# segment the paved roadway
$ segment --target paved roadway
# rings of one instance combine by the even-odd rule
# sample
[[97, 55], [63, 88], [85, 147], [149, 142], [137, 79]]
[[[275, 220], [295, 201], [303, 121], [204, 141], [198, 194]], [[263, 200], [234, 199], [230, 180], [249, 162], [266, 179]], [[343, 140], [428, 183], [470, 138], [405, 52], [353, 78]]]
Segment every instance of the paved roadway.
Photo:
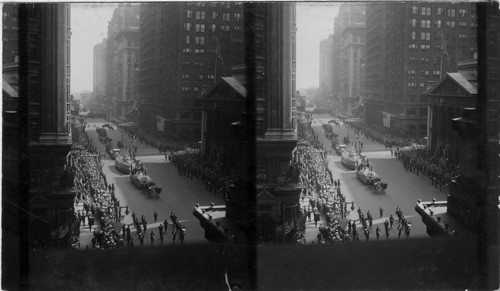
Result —
[[[404, 214], [412, 224], [410, 238], [420, 237], [418, 238], [428, 237], [425, 225], [414, 209], [417, 200], [429, 201], [433, 198], [440, 200], [446, 200], [446, 194], [433, 187], [427, 177], [423, 175], [418, 176], [413, 173], [404, 171], [402, 163], [394, 157], [391, 157], [390, 151], [385, 149], [385, 146], [377, 142], [373, 142], [363, 137], [363, 151], [373, 165], [373, 169], [382, 180], [388, 184], [386, 194], [378, 194], [360, 181], [356, 176], [355, 171], [347, 169], [341, 164], [340, 157], [332, 149], [332, 154], [328, 156], [329, 166], [333, 173], [335, 178], [340, 178], [343, 192], [347, 197], [347, 201], [354, 201], [356, 210], [350, 214], [350, 218], [357, 219], [357, 207], [361, 207], [364, 213], [369, 209], [375, 219], [370, 238], [374, 238], [376, 224], [380, 225], [381, 230], [381, 237], [385, 237], [383, 223], [392, 213], [396, 220], [394, 229], [390, 234], [390, 238], [396, 238], [397, 217], [394, 212], [399, 205]], [[313, 115], [315, 121], [312, 125], [314, 131], [327, 150], [331, 149], [331, 142], [325, 137], [321, 122], [326, 123], [333, 118], [329, 114]], [[340, 135], [338, 139], [341, 144], [344, 137], [348, 135], [348, 130], [344, 125], [337, 127], [333, 124], [333, 131]], [[379, 211], [380, 206], [384, 209], [383, 219], [380, 219]], [[356, 140], [351, 128], [349, 134], [351, 141]], [[360, 234], [360, 240], [365, 240], [364, 235]]]
[[[116, 189], [115, 193], [120, 202], [120, 206], [129, 206], [130, 212], [134, 211], [137, 216], [145, 215], [148, 224], [147, 233], [145, 237], [145, 245], [150, 245], [149, 235], [150, 229], [158, 227], [159, 223], [170, 216], [170, 212], [174, 210], [178, 218], [187, 229], [185, 243], [209, 243], [204, 236], [204, 231], [192, 213], [194, 204], [207, 205], [213, 202], [217, 205], [221, 205], [225, 203], [221, 197], [217, 197], [205, 190], [204, 185], [197, 179], [192, 180], [186, 177], [178, 175], [176, 167], [165, 161], [165, 157], [156, 148], [138, 142], [134, 143], [138, 149], [136, 158], [142, 161], [147, 169], [147, 173], [162, 191], [160, 198], [150, 198], [148, 193], [144, 190], [139, 190], [130, 180], [129, 176], [121, 173], [115, 168], [113, 160], [106, 154], [103, 170], [107, 177], [108, 183], [114, 183]], [[99, 152], [105, 152], [105, 147], [99, 141], [95, 126], [100, 127], [107, 122], [102, 119], [87, 119], [88, 126], [86, 132]], [[114, 131], [107, 130], [107, 135], [113, 139], [113, 145], [123, 138], [121, 133], [116, 127]], [[131, 146], [131, 140], [125, 132], [123, 139], [125, 146]], [[172, 240], [169, 231], [164, 243], [171, 244]], [[154, 223], [153, 214], [155, 210], [158, 214], [158, 222]], [[155, 229], [156, 235], [156, 246], [159, 242], [158, 229]], [[126, 153], [127, 149], [123, 149], [121, 153]], [[137, 238], [134, 245], [138, 246]], [[131, 219], [125, 216], [126, 220]]]

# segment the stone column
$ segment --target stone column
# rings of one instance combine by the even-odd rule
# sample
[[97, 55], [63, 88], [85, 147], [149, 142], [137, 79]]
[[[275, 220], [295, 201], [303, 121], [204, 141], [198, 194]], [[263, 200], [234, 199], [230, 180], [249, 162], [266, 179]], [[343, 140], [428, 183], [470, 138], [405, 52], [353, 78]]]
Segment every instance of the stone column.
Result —
[[69, 87], [70, 69], [69, 65], [70, 53], [69, 39], [70, 35], [70, 25], [69, 4], [58, 3], [56, 4], [40, 4], [40, 23], [41, 27], [40, 36], [41, 64], [40, 68], [41, 88], [40, 97], [41, 115], [41, 128], [40, 143], [71, 143], [66, 121], [67, 111], [66, 107], [69, 99]]
[[267, 102], [266, 114], [267, 126], [265, 134], [265, 138], [277, 139], [295, 139], [295, 134], [292, 125], [291, 109], [292, 107], [292, 44], [293, 12], [295, 8], [295, 3], [269, 3], [266, 18], [267, 24], [265, 28], [266, 32], [267, 53], [266, 60], [267, 64], [266, 77], [266, 96]]

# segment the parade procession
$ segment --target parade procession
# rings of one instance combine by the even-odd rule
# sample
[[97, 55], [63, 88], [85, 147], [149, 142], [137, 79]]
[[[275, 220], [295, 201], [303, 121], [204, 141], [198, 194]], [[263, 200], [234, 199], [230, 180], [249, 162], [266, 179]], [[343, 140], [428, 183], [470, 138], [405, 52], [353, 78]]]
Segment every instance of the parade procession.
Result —
[[[74, 248], [81, 249], [109, 249], [140, 246], [144, 246], [144, 239], [150, 237], [152, 246], [166, 244], [169, 239], [173, 243], [183, 243], [186, 237], [187, 229], [183, 219], [178, 217], [173, 210], [168, 211], [161, 206], [171, 198], [161, 195], [163, 182], [158, 183], [151, 178], [150, 171], [136, 155], [144, 148], [148, 148], [150, 154], [157, 153], [158, 149], [150, 145], [142, 144], [140, 140], [148, 140], [152, 144], [157, 145], [161, 142], [149, 137], [145, 133], [136, 131], [126, 131], [127, 126], [112, 125], [105, 123], [100, 126], [93, 123], [88, 124], [86, 118], [73, 117], [72, 127], [73, 137], [73, 149], [68, 157], [67, 168], [74, 178], [77, 195], [75, 203], [75, 222], [72, 232], [73, 236], [71, 240]], [[163, 150], [164, 154], [145, 155], [145, 159], [149, 160], [153, 157], [160, 163], [171, 163], [177, 165], [178, 172], [191, 177], [195, 173], [185, 163], [199, 153], [196, 149], [190, 149], [174, 152], [183, 146], [170, 143]], [[129, 176], [128, 182], [133, 188], [126, 186], [135, 197], [148, 197], [154, 206], [151, 210], [152, 216], [146, 220], [146, 214], [138, 214], [138, 209], [126, 204], [127, 197], [123, 195], [123, 182], [117, 182], [116, 178], [123, 177], [124, 174]], [[205, 184], [216, 185], [221, 184], [208, 177], [208, 169], [198, 166], [197, 177], [204, 179]], [[115, 135], [120, 136], [126, 135], [127, 139], [120, 141], [116, 148], [113, 147]], [[114, 178], [109, 178], [109, 173], [114, 173]], [[225, 193], [221, 187], [216, 190]]]

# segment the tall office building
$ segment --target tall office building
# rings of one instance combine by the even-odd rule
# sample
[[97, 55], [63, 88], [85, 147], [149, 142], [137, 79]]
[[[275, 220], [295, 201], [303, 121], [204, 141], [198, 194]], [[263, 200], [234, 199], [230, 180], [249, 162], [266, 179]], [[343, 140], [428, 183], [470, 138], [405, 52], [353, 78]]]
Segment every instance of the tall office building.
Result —
[[[366, 15], [366, 41], [365, 48], [366, 58], [364, 96], [368, 99], [367, 104], [374, 106], [373, 100], [381, 100], [387, 96], [388, 84], [388, 59], [389, 55], [387, 51], [388, 47], [389, 27], [388, 29], [389, 21], [388, 14], [389, 12], [388, 3], [377, 3], [377, 5], [371, 4], [367, 4]], [[365, 118], [373, 123], [373, 118], [371, 115], [374, 110], [367, 110]]]
[[126, 4], [121, 4], [114, 10], [112, 19], [108, 24], [108, 30], [106, 60], [106, 98], [110, 107], [109, 110], [114, 117], [120, 118], [124, 118], [128, 110], [132, 107], [134, 98], [138, 89], [138, 76], [139, 19], [139, 4], [124, 3]]
[[365, 4], [360, 4], [348, 3], [340, 6], [339, 13], [334, 22], [334, 37], [335, 42], [333, 50], [333, 58], [334, 69], [336, 72], [333, 78], [334, 97], [338, 98], [340, 102], [340, 112], [344, 114], [351, 114], [356, 102], [360, 99], [362, 92], [362, 87], [364, 79], [364, 65], [365, 59], [364, 55], [365, 35]]
[[96, 44], [93, 49], [93, 93], [99, 98], [103, 96], [106, 92], [106, 51], [107, 39], [103, 39], [102, 43]]
[[[201, 106], [199, 98], [204, 90], [214, 85], [219, 78], [229, 75], [231, 66], [244, 63], [243, 10], [243, 3], [233, 2], [190, 2], [186, 3], [168, 3], [162, 5], [161, 30], [161, 43], [153, 43], [152, 46], [158, 46], [162, 48], [161, 61], [161, 95], [151, 92], [147, 92], [152, 103], [140, 102], [140, 116], [139, 120], [142, 127], [157, 130], [170, 136], [185, 140], [200, 141], [201, 137]], [[146, 62], [141, 66], [140, 71], [146, 71], [158, 67], [152, 62]], [[141, 31], [141, 37], [146, 31]]]
[[140, 103], [145, 105], [149, 104], [153, 107], [160, 102], [162, 85], [161, 87], [162, 69], [162, 42], [161, 25], [163, 17], [163, 3], [140, 3], [140, 19], [139, 42], [139, 89], [137, 99]]
[[3, 64], [7, 64], [14, 63], [19, 55], [18, 50], [18, 33], [19, 29], [18, 18], [18, 5], [13, 3], [9, 4], [3, 4], [2, 8], [3, 12], [2, 23], [3, 27], [2, 32], [3, 42], [2, 40], [3, 47], [2, 45]]
[[475, 3], [388, 3], [382, 5], [378, 4], [368, 4], [367, 11], [367, 54], [366, 58], [367, 76], [365, 85], [366, 103], [366, 118], [368, 122], [386, 126], [398, 131], [421, 137], [427, 135], [427, 107], [425, 94], [429, 88], [443, 76], [445, 72], [455, 72], [457, 62], [472, 58], [473, 54], [476, 50], [476, 22]]
[[320, 55], [319, 66], [320, 70], [319, 75], [319, 86], [321, 91], [331, 94], [333, 90], [333, 36], [331, 33], [327, 39], [323, 39], [320, 43]]

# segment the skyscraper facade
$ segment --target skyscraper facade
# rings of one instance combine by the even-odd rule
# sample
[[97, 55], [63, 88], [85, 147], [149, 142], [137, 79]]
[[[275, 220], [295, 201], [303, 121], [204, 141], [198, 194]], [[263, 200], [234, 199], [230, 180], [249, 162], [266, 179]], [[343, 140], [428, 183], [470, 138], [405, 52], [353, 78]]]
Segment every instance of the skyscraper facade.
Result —
[[476, 22], [475, 3], [389, 3], [384, 5], [376, 4], [369, 4], [367, 10], [367, 21], [371, 34], [367, 33], [367, 65], [368, 72], [365, 85], [366, 105], [366, 117], [369, 122], [382, 125], [382, 115], [390, 117], [390, 121], [384, 125], [401, 132], [420, 137], [426, 136], [427, 108], [425, 92], [447, 72], [455, 72], [457, 62], [472, 58], [473, 54], [476, 50]]
[[319, 82], [320, 90], [331, 93], [333, 90], [333, 35], [331, 34], [327, 39], [323, 39], [320, 43], [320, 55], [319, 66], [320, 70], [319, 75]]
[[5, 3], [2, 7], [3, 15], [2, 19], [2, 23], [3, 27], [2, 32], [3, 42], [2, 40], [3, 47], [2, 45], [3, 64], [7, 64], [15, 62], [18, 55], [18, 34], [19, 28], [17, 11], [18, 13], [18, 5], [13, 3], [9, 4]]
[[96, 44], [93, 49], [93, 92], [98, 98], [103, 96], [106, 92], [106, 51], [107, 39], [103, 39], [102, 43]]
[[364, 67], [365, 58], [364, 54], [365, 36], [365, 4], [346, 3], [340, 6], [339, 13], [334, 22], [334, 34], [335, 42], [333, 50], [333, 57], [334, 69], [336, 73], [333, 78], [334, 97], [338, 98], [340, 102], [341, 112], [350, 114], [356, 103], [360, 98], [364, 79]]
[[[186, 3], [169, 3], [162, 5], [161, 30], [160, 44], [162, 48], [161, 61], [161, 95], [154, 95], [151, 103], [141, 102], [140, 107], [140, 125], [146, 128], [153, 128], [170, 136], [185, 140], [200, 141], [201, 137], [201, 106], [199, 98], [204, 90], [216, 83], [219, 78], [229, 74], [231, 66], [244, 63], [243, 10], [243, 3], [233, 2], [203, 2], [197, 3], [190, 2]], [[165, 126], [157, 127], [159, 121]], [[148, 70], [148, 67], [141, 67], [141, 70]]]
[[106, 83], [107, 99], [111, 107], [110, 110], [115, 118], [125, 118], [128, 109], [132, 106], [134, 97], [138, 89], [138, 76], [139, 19], [139, 5], [135, 4], [126, 3], [120, 5], [114, 10], [112, 19], [108, 24], [106, 71]]
[[140, 3], [140, 19], [139, 42], [139, 88], [137, 99], [140, 103], [153, 105], [160, 103], [162, 85], [161, 87], [162, 69], [162, 40], [161, 27], [163, 13], [163, 3]]

